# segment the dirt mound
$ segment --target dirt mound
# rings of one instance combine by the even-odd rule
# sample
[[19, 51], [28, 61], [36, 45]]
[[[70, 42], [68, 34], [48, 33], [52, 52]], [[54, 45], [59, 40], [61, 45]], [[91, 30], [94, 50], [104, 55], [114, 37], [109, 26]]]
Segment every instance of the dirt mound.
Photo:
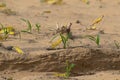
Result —
[[1, 65], [0, 70], [2, 71], [6, 70], [10, 70], [31, 71], [45, 71], [43, 72], [49, 71], [64, 72], [64, 69], [66, 65], [66, 61], [67, 59], [70, 63], [74, 63], [76, 66], [74, 68], [73, 72], [77, 73], [82, 72], [105, 70], [111, 70], [116, 69], [114, 70], [120, 69], [120, 50], [110, 49], [102, 49], [98, 48], [94, 49], [90, 48], [86, 48], [78, 47], [80, 48], [76, 48], [64, 50], [59, 50], [49, 51], [47, 52], [33, 57], [32, 54], [25, 54], [21, 55], [16, 53], [12, 53], [9, 51], [5, 51], [4, 49], [4, 52], [0, 51], [0, 67]]

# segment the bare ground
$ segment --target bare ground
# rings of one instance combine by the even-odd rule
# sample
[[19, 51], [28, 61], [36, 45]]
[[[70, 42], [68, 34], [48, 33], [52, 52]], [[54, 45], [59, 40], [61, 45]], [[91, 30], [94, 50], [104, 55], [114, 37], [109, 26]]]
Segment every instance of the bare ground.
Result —
[[[76, 65], [72, 71], [72, 76], [69, 80], [120, 80], [120, 50], [116, 48], [114, 44], [114, 40], [120, 41], [119, 35], [120, 36], [119, 30], [120, 26], [119, 22], [120, 20], [119, 15], [120, 15], [119, 11], [120, 7], [120, 0], [102, 0], [102, 3], [97, 0], [90, 0], [90, 4], [88, 5], [87, 5], [79, 0], [64, 0], [64, 4], [60, 5], [51, 5], [42, 3], [41, 4], [39, 0], [15, 0], [17, 1], [11, 0], [0, 0], [1, 2], [5, 2], [7, 5], [7, 7], [16, 12], [16, 15], [10, 14], [12, 15], [7, 15], [1, 11], [0, 12], [0, 21], [2, 24], [13, 26], [19, 31], [25, 29], [26, 29], [27, 26], [19, 19], [22, 18], [29, 19], [33, 25], [36, 23], [40, 23], [42, 27], [40, 33], [38, 34], [35, 29], [32, 32], [32, 34], [24, 33], [22, 33], [22, 36], [21, 41], [18, 36], [12, 36], [6, 41], [2, 42], [5, 47], [10, 46], [18, 46], [24, 50], [26, 54], [20, 55], [13, 51], [9, 51], [5, 49], [2, 47], [0, 47], [0, 79], [2, 80], [6, 80], [11, 77], [15, 80], [64, 80], [63, 78], [59, 78], [54, 76], [54, 72], [64, 72], [65, 62], [67, 60]], [[46, 49], [50, 47], [51, 43], [49, 43], [50, 40], [53, 35], [53, 31], [50, 31], [49, 28], [56, 28], [56, 23], [62, 24], [62, 25], [70, 23], [71, 21], [72, 25], [72, 30], [73, 34], [75, 37], [74, 41], [70, 41], [70, 47], [73, 47], [68, 49], [50, 50]], [[89, 34], [94, 35], [101, 31], [102, 29], [104, 32], [104, 34], [100, 34], [101, 38], [100, 46], [101, 47], [97, 48], [96, 44], [88, 39], [82, 37], [87, 34]], [[102, 15], [103, 15], [105, 16], [103, 20], [99, 25], [98, 23], [98, 29], [94, 31], [85, 31], [86, 26], [90, 25], [93, 20], [97, 17]], [[85, 25], [77, 24], [76, 22], [78, 20]], [[45, 11], [51, 11], [51, 13], [42, 13]], [[62, 48], [62, 44], [58, 47]]]

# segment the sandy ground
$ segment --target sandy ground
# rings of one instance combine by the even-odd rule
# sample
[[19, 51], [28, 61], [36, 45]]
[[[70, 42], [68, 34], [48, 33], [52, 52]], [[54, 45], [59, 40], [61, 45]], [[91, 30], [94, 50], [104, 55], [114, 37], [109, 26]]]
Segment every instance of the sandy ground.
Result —
[[[101, 34], [101, 43], [100, 43], [102, 48], [112, 48], [112, 49], [116, 48], [113, 41], [115, 40], [120, 41], [120, 31], [119, 33], [120, 27], [120, 23], [119, 25], [120, 19], [120, 10], [119, 12], [120, 6], [120, 0], [102, 0], [102, 2], [99, 2], [99, 0], [90, 0], [90, 4], [88, 5], [84, 3], [79, 0], [63, 0], [64, 4], [60, 5], [52, 5], [44, 3], [40, 3], [40, 1], [38, 0], [0, 0], [0, 2], [2, 2], [6, 3], [7, 7], [16, 12], [16, 15], [8, 15], [0, 11], [0, 23], [1, 23], [7, 26], [13, 26], [18, 31], [28, 28], [27, 27], [20, 19], [21, 18], [29, 19], [33, 26], [37, 23], [41, 23], [41, 30], [39, 34], [36, 32], [35, 27], [31, 34], [25, 33], [21, 33], [22, 36], [21, 41], [18, 36], [13, 37], [12, 35], [7, 41], [3, 41], [4, 46], [18, 46], [22, 49], [27, 53], [32, 54], [33, 57], [47, 52], [46, 48], [48, 48], [51, 44], [49, 42], [51, 38], [54, 31], [50, 31], [49, 29], [55, 29], [56, 27], [56, 23], [63, 25], [69, 24], [71, 21], [72, 25], [72, 29], [73, 35], [80, 37], [83, 35], [89, 34], [93, 34], [93, 35], [97, 34], [100, 30], [104, 30], [104, 34]], [[50, 79], [48, 75], [46, 75], [48, 73], [28, 72], [8, 72], [8, 74], [5, 70], [5, 72], [1, 72], [1, 80], [4, 80], [3, 77], [9, 77], [9, 76], [16, 80], [63, 80], [64, 79], [60, 79], [53, 76]], [[120, 80], [120, 74], [119, 70], [115, 71], [108, 71], [98, 72], [93, 75], [88, 75], [73, 77], [77, 80]], [[96, 44], [88, 39], [80, 38], [78, 38], [73, 41], [72, 40], [70, 46], [74, 47], [79, 46], [89, 46], [96, 47]], [[101, 23], [97, 25], [98, 29], [94, 31], [84, 31], [86, 27], [87, 27], [91, 24], [93, 20], [101, 15], [105, 15]], [[32, 78], [34, 79], [31, 79], [31, 76], [36, 76], [37, 79]], [[51, 11], [51, 13], [44, 13], [44, 11]], [[84, 25], [75, 22], [78, 20]], [[17, 76], [19, 77], [17, 79], [16, 75]], [[45, 76], [45, 79], [43, 77]]]
[[119, 74], [120, 76], [120, 71], [105, 71], [103, 72], [99, 72], [93, 75], [88, 75], [73, 77], [71, 77], [67, 79], [62, 78], [54, 76], [55, 73], [42, 73], [38, 72], [40, 73], [36, 72], [32, 73], [33, 72], [16, 72], [18, 73], [14, 72], [10, 73], [8, 72], [1, 74], [1, 76], [0, 80], [4, 80], [8, 79], [12, 77], [14, 77], [13, 80], [119, 80], [120, 78]]

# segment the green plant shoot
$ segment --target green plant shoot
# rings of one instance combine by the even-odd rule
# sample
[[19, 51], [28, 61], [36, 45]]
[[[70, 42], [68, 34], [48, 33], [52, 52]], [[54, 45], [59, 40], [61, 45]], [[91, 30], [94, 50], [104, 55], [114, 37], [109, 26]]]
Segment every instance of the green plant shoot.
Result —
[[31, 33], [32, 29], [32, 25], [29, 20], [27, 20], [22, 18], [20, 19], [26, 23], [28, 27], [27, 30], [22, 30], [22, 32], [26, 32]]
[[35, 24], [36, 28], [39, 34], [40, 30], [41, 25], [39, 24]]
[[88, 38], [96, 43], [98, 47], [100, 44], [100, 37], [99, 33], [96, 37], [89, 35], [87, 35]]
[[70, 77], [72, 69], [75, 67], [75, 64], [70, 64], [67, 60], [66, 63], [65, 72], [63, 73], [55, 73], [55, 76], [59, 77], [68, 78]]
[[70, 64], [67, 60], [66, 63], [66, 69], [65, 67], [66, 71], [65, 74], [67, 79], [68, 77], [69, 79], [70, 73], [71, 75], [71, 71], [75, 66], [75, 64]]
[[66, 49], [68, 40], [69, 39], [68, 35], [64, 36], [63, 34], [60, 34], [61, 40], [62, 38], [63, 48]]
[[119, 49], [120, 47], [120, 45], [118, 41], [114, 40], [114, 43], [117, 49]]
[[96, 42], [99, 47], [100, 44], [100, 35], [98, 34], [96, 38]]

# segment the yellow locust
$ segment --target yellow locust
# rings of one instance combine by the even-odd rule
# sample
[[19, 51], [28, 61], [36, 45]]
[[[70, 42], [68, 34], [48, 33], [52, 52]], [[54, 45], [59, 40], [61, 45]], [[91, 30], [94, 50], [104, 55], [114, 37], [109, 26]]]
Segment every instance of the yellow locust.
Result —
[[94, 20], [90, 26], [91, 27], [86, 28], [89, 30], [96, 30], [97, 26], [95, 25], [101, 22], [104, 16], [105, 15], [103, 15], [99, 17]]
[[89, 4], [89, 1], [87, 0], [80, 0], [83, 2], [87, 4]]
[[66, 73], [55, 73], [55, 76], [58, 77], [64, 77], [65, 78], [66, 77]]
[[62, 2], [62, 0], [43, 0], [49, 4], [61, 4]]
[[102, 21], [103, 17], [105, 16], [103, 15], [99, 17], [94, 20], [92, 24], [93, 25], [97, 24]]
[[22, 51], [23, 50], [16, 46], [13, 46], [13, 48], [12, 49], [18, 53], [20, 54], [24, 54], [24, 52]]
[[60, 39], [59, 39], [53, 43], [52, 43], [51, 47], [54, 48], [58, 46], [62, 41], [61, 37]]
[[5, 32], [5, 31], [9, 33], [7, 34], [14, 35], [15, 33], [15, 29], [13, 27], [10, 26], [0, 29], [0, 34], [4, 34]]

